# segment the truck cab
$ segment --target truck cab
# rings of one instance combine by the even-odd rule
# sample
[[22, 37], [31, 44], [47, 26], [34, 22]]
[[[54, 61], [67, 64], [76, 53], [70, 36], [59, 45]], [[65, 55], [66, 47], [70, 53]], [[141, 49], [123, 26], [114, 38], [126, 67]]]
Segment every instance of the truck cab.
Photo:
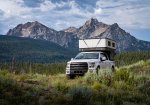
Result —
[[83, 75], [87, 72], [94, 72], [98, 73], [100, 69], [101, 70], [109, 69], [113, 71], [114, 71], [115, 65], [114, 61], [112, 59], [114, 55], [115, 47], [115, 42], [109, 39], [85, 39], [83, 40], [79, 40], [79, 50], [81, 51], [76, 57], [71, 59], [71, 60], [67, 62], [66, 71], [66, 75], [70, 77], [74, 77], [76, 75]]

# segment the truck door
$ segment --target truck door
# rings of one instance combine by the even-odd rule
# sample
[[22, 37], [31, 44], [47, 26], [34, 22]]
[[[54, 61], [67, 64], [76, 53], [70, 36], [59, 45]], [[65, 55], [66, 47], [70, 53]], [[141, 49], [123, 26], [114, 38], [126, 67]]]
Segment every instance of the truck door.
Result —
[[109, 60], [106, 54], [105, 53], [101, 53], [100, 57], [101, 63], [101, 67], [102, 69], [106, 69], [110, 68]]

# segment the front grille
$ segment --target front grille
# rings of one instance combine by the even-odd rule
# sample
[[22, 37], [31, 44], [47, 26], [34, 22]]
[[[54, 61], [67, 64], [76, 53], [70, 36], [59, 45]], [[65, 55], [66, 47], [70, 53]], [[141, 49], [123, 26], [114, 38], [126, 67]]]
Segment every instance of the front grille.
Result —
[[85, 62], [72, 62], [70, 65], [70, 70], [73, 71], [75, 72], [73, 73], [83, 73], [87, 72], [88, 68], [88, 64]]

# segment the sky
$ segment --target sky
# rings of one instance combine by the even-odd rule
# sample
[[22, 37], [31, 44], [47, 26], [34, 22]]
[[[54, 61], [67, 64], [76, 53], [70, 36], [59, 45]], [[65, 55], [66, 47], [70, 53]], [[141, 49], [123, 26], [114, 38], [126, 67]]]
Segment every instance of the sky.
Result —
[[29, 21], [38, 21], [43, 24], [51, 28], [58, 30], [62, 30], [71, 26], [78, 27], [82, 26], [85, 22], [91, 18], [96, 18], [101, 22], [108, 24], [118, 23], [120, 27], [130, 33], [137, 38], [143, 40], [150, 41], [150, 0], [0, 0], [0, 34], [6, 34], [9, 29], [13, 28], [17, 25], [22, 23], [23, 24]]

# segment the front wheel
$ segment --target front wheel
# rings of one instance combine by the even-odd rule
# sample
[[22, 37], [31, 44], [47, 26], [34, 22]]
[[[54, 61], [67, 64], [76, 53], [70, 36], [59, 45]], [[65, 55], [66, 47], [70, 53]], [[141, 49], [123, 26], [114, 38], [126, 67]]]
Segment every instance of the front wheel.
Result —
[[98, 73], [100, 69], [99, 65], [96, 69], [96, 73], [98, 76]]
[[75, 77], [75, 75], [67, 75], [65, 76], [69, 79], [74, 79]]
[[114, 71], [115, 73], [115, 67], [113, 65], [111, 69], [113, 73]]

